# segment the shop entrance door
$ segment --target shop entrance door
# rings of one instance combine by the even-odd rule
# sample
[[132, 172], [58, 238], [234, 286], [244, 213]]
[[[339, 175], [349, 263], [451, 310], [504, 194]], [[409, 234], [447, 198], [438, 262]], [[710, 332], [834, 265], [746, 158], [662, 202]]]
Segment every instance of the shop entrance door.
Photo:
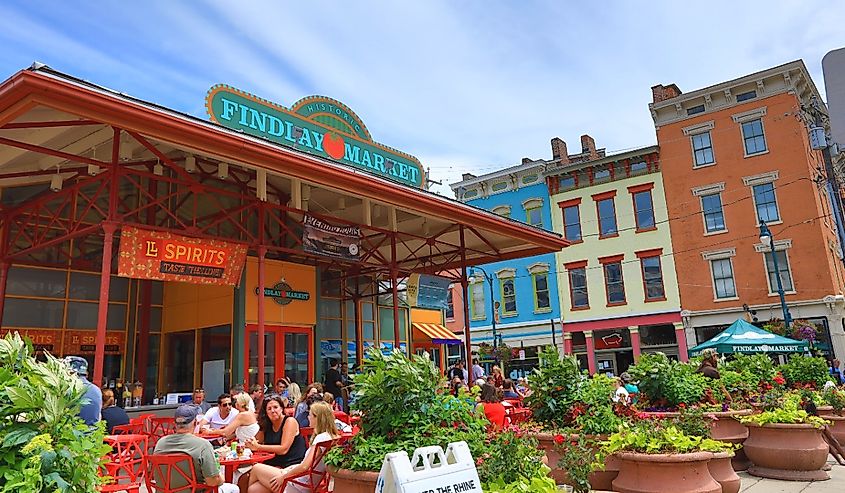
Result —
[[[302, 388], [313, 381], [313, 329], [276, 326], [265, 326], [265, 340], [264, 383], [269, 387], [273, 387], [277, 379], [285, 377], [298, 384]], [[250, 323], [246, 328], [248, 343], [246, 349], [246, 373], [249, 386], [258, 382], [258, 353], [257, 349], [258, 337], [258, 326]]]

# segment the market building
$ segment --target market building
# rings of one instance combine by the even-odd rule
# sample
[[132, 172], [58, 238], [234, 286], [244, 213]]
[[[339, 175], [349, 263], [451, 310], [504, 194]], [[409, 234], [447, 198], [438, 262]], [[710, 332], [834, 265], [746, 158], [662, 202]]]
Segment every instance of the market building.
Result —
[[[650, 108], [656, 130], [671, 226], [675, 264], [683, 267], [678, 273], [683, 322], [690, 347], [709, 339], [741, 317], [761, 324], [784, 317], [776, 283], [779, 276], [792, 319], [806, 319], [821, 329], [817, 348], [841, 358], [845, 353], [845, 306], [842, 246], [837, 239], [832, 197], [842, 191], [828, 188], [826, 166], [821, 152], [812, 146], [807, 130], [826, 110], [803, 62], [799, 60], [686, 93], [673, 84], [654, 86]], [[766, 223], [774, 241], [765, 244], [760, 238], [760, 222]]]
[[[488, 348], [509, 346], [513, 353], [508, 368], [513, 377], [520, 376], [538, 364], [538, 349], [550, 344], [560, 344], [560, 305], [557, 292], [557, 271], [552, 253], [522, 259], [486, 264], [472, 271], [468, 302], [473, 347], [477, 350], [482, 343]], [[523, 223], [539, 229], [552, 230], [552, 220], [548, 191], [543, 179], [546, 161], [524, 158], [521, 164], [479, 176], [464, 173], [462, 181], [450, 184], [458, 200], [492, 212], [515, 223]]]
[[412, 326], [411, 308], [430, 308], [451, 282], [466, 290], [469, 266], [555, 252], [568, 244], [559, 236], [425, 191], [425, 171], [414, 157], [375, 142], [361, 119], [342, 103], [322, 96], [306, 97], [288, 108], [222, 85], [213, 87], [206, 98], [211, 122], [170, 110], [35, 64], [0, 85], [0, 328], [29, 334], [37, 346], [56, 355], [80, 354], [92, 361], [92, 380], [99, 384], [119, 380], [143, 382], [145, 404], [157, 395], [185, 393], [202, 385], [211, 396], [235, 382], [269, 383], [284, 375], [302, 383], [318, 380], [330, 357], [359, 364], [367, 347], [415, 351], [416, 347], [439, 347], [462, 339], [438, 323]]
[[656, 145], [610, 155], [598, 148], [591, 136], [581, 136], [582, 153], [574, 156], [559, 151], [547, 166], [544, 174], [553, 206], [553, 227], [571, 242], [564, 255], [559, 251], [556, 259], [565, 353], [578, 355], [582, 366], [590, 371], [619, 375], [638, 359], [641, 353], [661, 351], [676, 359], [687, 360], [676, 278], [676, 268], [661, 170], [665, 159]]

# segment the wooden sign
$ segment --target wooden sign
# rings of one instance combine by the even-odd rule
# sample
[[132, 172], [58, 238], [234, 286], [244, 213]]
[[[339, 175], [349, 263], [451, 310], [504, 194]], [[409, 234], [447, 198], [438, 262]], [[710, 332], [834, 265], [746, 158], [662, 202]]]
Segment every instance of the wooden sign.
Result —
[[138, 229], [133, 227], [124, 227], [121, 232], [118, 275], [131, 278], [233, 286], [239, 283], [245, 262], [247, 250], [245, 245], [217, 240], [201, 239], [188, 237], [165, 232]]
[[21, 337], [30, 339], [36, 352], [42, 351], [46, 351], [52, 354], [58, 354], [62, 332], [61, 330], [16, 329], [5, 328], [0, 330], [0, 338], [4, 337], [8, 333], [18, 332]]

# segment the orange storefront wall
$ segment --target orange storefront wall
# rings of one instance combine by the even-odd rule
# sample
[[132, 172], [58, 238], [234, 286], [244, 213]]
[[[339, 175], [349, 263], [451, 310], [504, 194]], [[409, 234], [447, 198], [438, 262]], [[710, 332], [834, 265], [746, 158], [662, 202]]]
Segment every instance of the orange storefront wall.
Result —
[[[792, 94], [781, 94], [660, 127], [657, 132], [660, 149], [675, 260], [677, 265], [682, 308], [692, 310], [716, 309], [743, 303], [751, 305], [777, 302], [768, 292], [763, 255], [755, 251], [759, 232], [750, 187], [744, 184], [742, 178], [777, 170], [780, 176], [775, 182], [778, 207], [783, 223], [769, 226], [777, 241], [791, 238], [792, 246], [787, 252], [797, 294], [787, 295], [787, 300], [816, 299], [838, 291], [835, 286], [841, 285], [842, 269], [834, 260], [827, 246], [835, 240], [833, 232], [820, 217], [830, 212], [812, 180], [813, 170], [822, 165], [821, 154], [810, 149], [806, 129], [795, 114], [799, 102]], [[700, 253], [734, 247], [737, 255], [732, 259], [738, 300], [716, 303], [709, 263]], [[705, 235], [700, 199], [690, 189], [720, 182], [725, 184], [722, 199], [727, 233]], [[733, 122], [731, 115], [758, 108], [766, 105], [766, 115], [762, 117], [768, 153], [745, 158], [740, 124]], [[684, 135], [682, 128], [710, 121], [715, 124], [710, 133], [716, 165], [693, 169], [690, 137]]]

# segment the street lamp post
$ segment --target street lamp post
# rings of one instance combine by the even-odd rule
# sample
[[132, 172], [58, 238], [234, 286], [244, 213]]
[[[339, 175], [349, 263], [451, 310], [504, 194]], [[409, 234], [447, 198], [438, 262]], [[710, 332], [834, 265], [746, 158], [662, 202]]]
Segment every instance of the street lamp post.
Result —
[[775, 246], [773, 236], [771, 232], [764, 221], [760, 221], [760, 242], [769, 247], [771, 252], [777, 285], [777, 289], [783, 313], [785, 329], [789, 330], [792, 320], [785, 299], [777, 258], [775, 251]]
[[[496, 308], [496, 303], [494, 299], [493, 282], [493, 277], [487, 274], [487, 273], [483, 268], [475, 266], [477, 267], [472, 268], [481, 271], [483, 277], [487, 282], [489, 286], [491, 296], [492, 328], [493, 348], [496, 349], [498, 344], [497, 343], [496, 320], [497, 309]], [[473, 271], [471, 282], [477, 282], [477, 274]]]

